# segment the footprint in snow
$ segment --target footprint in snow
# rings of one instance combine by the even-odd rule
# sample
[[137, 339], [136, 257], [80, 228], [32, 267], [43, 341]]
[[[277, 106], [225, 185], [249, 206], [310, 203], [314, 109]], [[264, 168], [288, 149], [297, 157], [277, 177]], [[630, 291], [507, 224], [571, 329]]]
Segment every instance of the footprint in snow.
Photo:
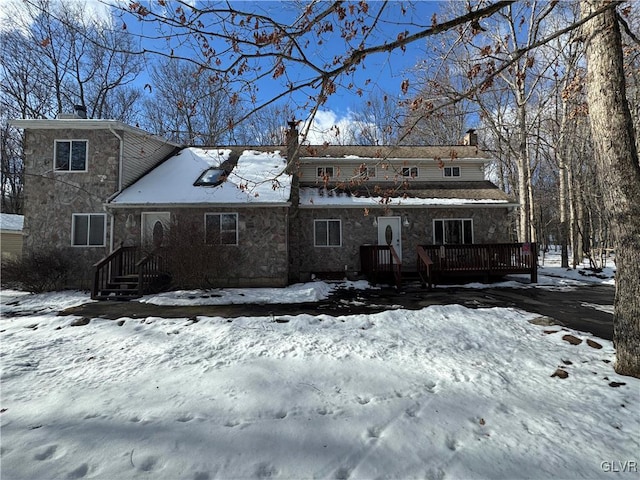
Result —
[[159, 458], [154, 456], [148, 456], [141, 459], [138, 468], [143, 471], [148, 472], [155, 470], [158, 463]]
[[178, 422], [185, 423], [190, 421], [193, 420], [194, 416], [191, 414], [183, 414], [176, 419]]
[[74, 470], [67, 475], [67, 478], [72, 479], [78, 479], [82, 478], [86, 476], [89, 470], [89, 466], [85, 463], [84, 463]]
[[338, 480], [344, 480], [348, 479], [351, 474], [351, 469], [347, 467], [342, 467], [337, 470], [335, 474], [335, 478]]
[[405, 410], [406, 415], [411, 418], [415, 418], [417, 416], [420, 409], [420, 404], [416, 404], [411, 406]]
[[275, 466], [265, 462], [258, 464], [256, 470], [255, 474], [257, 478], [270, 478], [278, 476], [278, 471]]
[[56, 452], [58, 447], [57, 445], [49, 445], [39, 452], [34, 455], [34, 459], [37, 460], [42, 461], [47, 460], [53, 457], [53, 456]]
[[445, 443], [448, 449], [452, 451], [456, 451], [460, 445], [459, 441], [454, 437], [450, 435], [447, 435]]
[[196, 472], [194, 475], [193, 480], [210, 480], [210, 474], [207, 472]]

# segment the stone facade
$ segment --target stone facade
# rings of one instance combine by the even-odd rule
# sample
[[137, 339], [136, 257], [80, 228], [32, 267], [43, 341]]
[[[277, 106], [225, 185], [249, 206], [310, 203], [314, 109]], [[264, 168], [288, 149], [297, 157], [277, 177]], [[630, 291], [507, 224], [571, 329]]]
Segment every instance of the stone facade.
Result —
[[[215, 277], [215, 286], [243, 287], [284, 286], [288, 283], [288, 277], [287, 207], [262, 207], [223, 208], [213, 205], [200, 207], [181, 207], [145, 209], [116, 208], [112, 209], [114, 221], [114, 236], [116, 244], [133, 245], [140, 245], [142, 233], [142, 212], [169, 212], [171, 217], [171, 227], [184, 239], [177, 241], [178, 245], [183, 242], [183, 248], [195, 248], [209, 253], [217, 259], [216, 263], [222, 264], [218, 272], [202, 272]], [[225, 245], [215, 246], [205, 245], [204, 221], [205, 213], [238, 213], [238, 246]], [[176, 238], [170, 234], [171, 239]]]
[[[474, 243], [504, 243], [510, 241], [509, 234], [510, 221], [508, 208], [502, 207], [485, 207], [479, 208], [389, 208], [369, 209], [366, 215], [364, 209], [352, 208], [310, 208], [300, 209], [300, 224], [301, 254], [299, 259], [301, 281], [308, 281], [313, 275], [328, 276], [345, 275], [349, 278], [357, 278], [360, 268], [360, 245], [378, 245], [378, 226], [373, 224], [376, 217], [401, 217], [401, 224], [407, 219], [410, 226], [401, 226], [403, 268], [414, 269], [416, 264], [416, 246], [434, 243], [433, 226], [433, 219], [473, 219]], [[340, 219], [342, 230], [342, 247], [314, 247], [314, 223], [315, 219]]]
[[[340, 205], [327, 205], [299, 202], [298, 179], [294, 179], [289, 203], [224, 207], [219, 204], [124, 206], [109, 203], [109, 199], [119, 190], [120, 154], [124, 152], [122, 169], [157, 164], [175, 145], [166, 144], [153, 158], [135, 145], [148, 140], [135, 131], [126, 131], [87, 124], [87, 128], [38, 128], [30, 126], [25, 129], [25, 252], [49, 247], [68, 250], [81, 269], [71, 286], [85, 288], [91, 287], [93, 265], [119, 245], [141, 245], [143, 213], [166, 212], [170, 214], [170, 232], [182, 235], [182, 241], [171, 237], [174, 245], [192, 248], [195, 257], [203, 259], [205, 274], [220, 286], [280, 286], [322, 275], [356, 278], [360, 271], [360, 246], [378, 244], [378, 226], [373, 222], [379, 217], [399, 217], [401, 221], [402, 257], [403, 269], [415, 269], [417, 245], [434, 243], [433, 219], [472, 219], [474, 243], [504, 243], [512, 240], [509, 233], [512, 203], [505, 199], [491, 197], [496, 188], [463, 192], [439, 190], [419, 198], [473, 198], [503, 200], [506, 205], [490, 204], [446, 207], [413, 205], [398, 207], [351, 208]], [[204, 236], [205, 213], [238, 213], [238, 245], [205, 245]], [[104, 214], [106, 219], [104, 246], [72, 246], [73, 214]], [[55, 140], [86, 140], [88, 144], [87, 171], [57, 172], [54, 167]], [[320, 219], [341, 221], [341, 246], [315, 246], [314, 221]], [[468, 162], [481, 164], [485, 158], [473, 147]], [[402, 155], [425, 159], [426, 153], [408, 148]], [[353, 146], [334, 152], [336, 157], [350, 153]], [[471, 187], [470, 177], [458, 182]], [[194, 271], [202, 267], [192, 262]]]
[[[34, 249], [52, 248], [69, 250], [79, 268], [78, 278], [73, 281], [74, 287], [89, 288], [91, 276], [91, 265], [106, 255], [109, 251], [110, 240], [109, 236], [110, 226], [107, 218], [105, 246], [77, 247], [72, 246], [72, 215], [80, 213], [104, 213], [103, 202], [117, 190], [119, 151], [119, 139], [108, 130], [44, 130], [26, 130], [25, 135], [25, 172], [24, 188], [25, 222], [24, 230], [25, 236], [25, 254]], [[54, 170], [54, 140], [88, 140], [87, 171], [77, 172], [62, 172]]]

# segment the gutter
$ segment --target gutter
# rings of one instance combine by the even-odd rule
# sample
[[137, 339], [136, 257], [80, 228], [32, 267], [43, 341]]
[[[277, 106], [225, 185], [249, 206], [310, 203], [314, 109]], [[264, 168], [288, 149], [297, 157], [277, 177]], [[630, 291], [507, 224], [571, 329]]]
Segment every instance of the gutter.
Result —
[[175, 208], [252, 208], [275, 207], [287, 207], [291, 206], [291, 201], [275, 203], [277, 202], [247, 203], [209, 203], [205, 202], [201, 203], [176, 203], [172, 204], [160, 203], [124, 203], [120, 204], [116, 203], [105, 203], [104, 206], [109, 209], [127, 209], [138, 208], [142, 209]]
[[[119, 150], [118, 173], [118, 180], [117, 191], [108, 197], [107, 203], [111, 201], [116, 196], [121, 193], [122, 189], [123, 169], [123, 156], [124, 142], [122, 136], [116, 133], [111, 124], [110, 123], [108, 128], [111, 133], [119, 140]], [[115, 221], [113, 214], [108, 212], [105, 205], [104, 209], [108, 214], [110, 221], [110, 251], [113, 252], [114, 248]]]

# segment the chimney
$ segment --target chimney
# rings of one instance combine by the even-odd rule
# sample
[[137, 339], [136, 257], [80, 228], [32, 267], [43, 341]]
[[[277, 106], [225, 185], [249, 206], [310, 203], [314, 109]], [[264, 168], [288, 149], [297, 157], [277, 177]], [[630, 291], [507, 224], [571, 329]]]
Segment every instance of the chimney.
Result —
[[77, 117], [82, 119], [86, 119], [87, 117], [87, 111], [86, 106], [82, 105], [74, 105], [74, 109]]
[[467, 146], [477, 146], [478, 144], [478, 137], [476, 132], [475, 129], [470, 129], [465, 133], [463, 144]]
[[299, 152], [299, 133], [297, 127], [298, 122], [294, 120], [288, 122], [288, 129], [286, 133], [287, 163], [288, 161], [287, 169], [287, 173], [291, 174], [293, 173], [297, 173]]

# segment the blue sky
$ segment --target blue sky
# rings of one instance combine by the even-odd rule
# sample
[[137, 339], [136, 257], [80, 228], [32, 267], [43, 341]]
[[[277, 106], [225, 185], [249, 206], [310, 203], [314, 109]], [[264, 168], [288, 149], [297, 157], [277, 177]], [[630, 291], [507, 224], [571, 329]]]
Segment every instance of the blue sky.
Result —
[[[406, 52], [396, 51], [391, 54], [385, 53], [374, 54], [366, 58], [352, 77], [340, 79], [344, 86], [350, 82], [364, 90], [361, 98], [353, 92], [339, 87], [322, 108], [333, 111], [339, 116], [344, 116], [350, 110], [365, 102], [371, 90], [378, 96], [381, 90], [395, 96], [401, 93], [400, 85], [407, 76], [407, 72], [419, 61], [425, 58], [424, 42], [417, 42], [408, 47]], [[400, 33], [408, 29], [410, 33], [430, 26], [433, 14], [440, 8], [440, 2], [428, 1], [410, 2], [390, 1], [386, 6], [381, 16], [377, 29], [369, 35], [366, 46], [370, 46], [387, 41], [395, 40]], [[320, 65], [331, 61], [335, 55], [345, 52], [347, 45], [340, 35], [338, 28], [332, 32], [321, 37], [313, 36], [305, 51], [309, 58]], [[234, 7], [268, 15], [290, 25], [295, 19], [298, 11], [294, 2], [280, 1], [266, 1], [264, 2], [232, 2]], [[268, 77], [260, 82], [259, 98], [265, 100], [270, 98], [283, 90], [282, 83], [283, 77], [277, 80]], [[133, 19], [127, 19], [127, 30], [133, 33], [155, 34], [155, 25], [141, 23]], [[310, 70], [289, 66], [286, 75], [295, 80], [309, 78]], [[375, 16], [384, 3], [379, 1], [370, 2], [369, 15]], [[292, 99], [292, 103], [304, 104], [306, 99], [306, 95], [298, 94]], [[145, 45], [152, 48], [164, 48], [164, 41], [158, 41]], [[352, 46], [358, 44], [363, 37], [357, 36], [350, 42]], [[189, 55], [189, 50], [183, 48], [179, 50], [182, 55]]]

